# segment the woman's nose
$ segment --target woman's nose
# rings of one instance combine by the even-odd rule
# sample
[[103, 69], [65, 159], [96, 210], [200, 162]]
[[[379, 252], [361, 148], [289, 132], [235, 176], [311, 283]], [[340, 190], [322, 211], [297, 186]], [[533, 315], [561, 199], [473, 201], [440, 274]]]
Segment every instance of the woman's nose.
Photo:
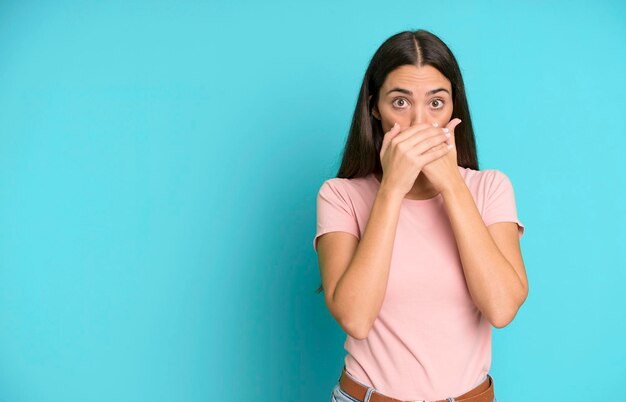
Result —
[[425, 110], [419, 108], [415, 108], [414, 111], [412, 125], [414, 125], [424, 123], [432, 124], [430, 116], [429, 116]]

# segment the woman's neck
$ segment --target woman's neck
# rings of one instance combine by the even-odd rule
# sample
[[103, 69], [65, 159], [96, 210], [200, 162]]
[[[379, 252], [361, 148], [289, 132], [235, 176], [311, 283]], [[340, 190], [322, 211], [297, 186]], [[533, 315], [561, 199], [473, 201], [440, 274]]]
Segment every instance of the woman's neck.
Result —
[[[431, 183], [424, 174], [420, 172], [411, 190], [406, 194], [404, 198], [418, 200], [429, 199], [435, 197], [439, 192], [433, 187]], [[376, 176], [379, 182], [382, 182], [382, 175], [375, 173]]]

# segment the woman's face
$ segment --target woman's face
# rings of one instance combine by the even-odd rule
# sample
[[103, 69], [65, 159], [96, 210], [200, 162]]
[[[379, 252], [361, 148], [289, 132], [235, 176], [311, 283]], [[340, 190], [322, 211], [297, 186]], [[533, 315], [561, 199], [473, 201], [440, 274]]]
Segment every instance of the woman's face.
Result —
[[453, 101], [450, 81], [434, 67], [427, 65], [420, 67], [412, 65], [404, 65], [397, 68], [388, 74], [380, 90], [378, 103], [373, 107], [372, 114], [381, 121], [383, 132], [388, 132], [392, 127], [394, 122], [398, 122], [401, 131], [415, 124], [422, 123], [437, 123], [442, 128], [451, 120], [453, 109]]

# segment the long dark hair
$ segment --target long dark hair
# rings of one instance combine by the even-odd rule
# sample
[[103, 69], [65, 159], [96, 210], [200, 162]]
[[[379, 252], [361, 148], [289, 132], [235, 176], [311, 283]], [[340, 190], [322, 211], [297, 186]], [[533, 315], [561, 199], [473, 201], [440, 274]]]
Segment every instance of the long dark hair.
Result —
[[[341, 164], [336, 177], [341, 178], [353, 178], [364, 177], [371, 173], [383, 174], [380, 158], [380, 151], [384, 134], [381, 122], [372, 115], [372, 109], [378, 102], [380, 89], [389, 73], [399, 67], [405, 65], [413, 65], [419, 67], [430, 65], [443, 74], [451, 83], [453, 106], [453, 111], [451, 119], [458, 118], [463, 121], [455, 128], [455, 141], [457, 152], [457, 165], [479, 171], [475, 139], [462, 76], [456, 59], [449, 48], [439, 37], [428, 31], [420, 29], [415, 31], [405, 31], [395, 34], [387, 39], [374, 54], [366, 71], [359, 93], [344, 151]], [[321, 283], [316, 293], [324, 291]], [[370, 94], [372, 98], [368, 101]]]

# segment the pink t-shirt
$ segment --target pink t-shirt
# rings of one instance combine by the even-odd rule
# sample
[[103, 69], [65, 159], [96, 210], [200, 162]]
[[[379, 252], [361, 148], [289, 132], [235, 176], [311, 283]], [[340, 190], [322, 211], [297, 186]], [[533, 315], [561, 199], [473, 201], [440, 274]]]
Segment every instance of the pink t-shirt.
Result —
[[[459, 253], [441, 194], [432, 198], [424, 200], [403, 199], [393, 248], [388, 282], [382, 307], [367, 338], [359, 340], [348, 335], [344, 345], [347, 352], [345, 359], [346, 370], [360, 382], [388, 396], [402, 400], [438, 400], [463, 394], [482, 382], [490, 370], [491, 360], [491, 326], [472, 301], [463, 272]], [[319, 189], [317, 200], [317, 231], [312, 244], [317, 253], [317, 238], [325, 233], [339, 231], [351, 233], [360, 239], [365, 229], [380, 183], [373, 173], [367, 176], [353, 179], [334, 178], [326, 180]], [[525, 228], [517, 217], [513, 187], [507, 176], [498, 170], [477, 170], [459, 167], [460, 172], [475, 201], [478, 210], [487, 226], [497, 222], [517, 222], [520, 240]]]

